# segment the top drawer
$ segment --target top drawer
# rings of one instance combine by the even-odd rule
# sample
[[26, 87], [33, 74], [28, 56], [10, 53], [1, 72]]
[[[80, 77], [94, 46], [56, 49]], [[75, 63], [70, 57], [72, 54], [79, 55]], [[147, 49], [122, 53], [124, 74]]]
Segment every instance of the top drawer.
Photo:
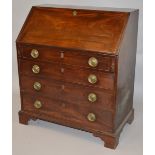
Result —
[[115, 61], [114, 57], [110, 56], [105, 56], [97, 53], [85, 51], [71, 50], [56, 48], [52, 47], [40, 46], [20, 46], [18, 50], [18, 55], [22, 57], [22, 58], [33, 59], [31, 60], [35, 59], [37, 61], [41, 61], [52, 62], [77, 66], [84, 68], [90, 68], [100, 70], [102, 70], [106, 72], [114, 72], [115, 62], [113, 61]]

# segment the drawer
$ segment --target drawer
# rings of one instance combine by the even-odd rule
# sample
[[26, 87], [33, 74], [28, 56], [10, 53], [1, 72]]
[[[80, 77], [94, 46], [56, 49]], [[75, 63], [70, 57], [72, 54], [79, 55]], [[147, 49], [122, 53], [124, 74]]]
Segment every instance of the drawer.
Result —
[[[56, 119], [58, 124], [59, 122], [59, 120], [69, 121], [74, 124], [75, 123], [79, 124], [80, 126], [84, 128], [87, 127], [95, 130], [96, 129], [102, 131], [111, 131], [113, 123], [113, 116], [112, 112], [106, 111], [100, 109], [96, 109], [89, 107], [85, 105], [85, 107], [81, 107], [77, 105], [65, 102], [60, 101], [52, 100], [49, 98], [42, 97], [35, 94], [28, 94], [24, 93], [23, 95], [22, 93], [22, 110], [32, 112], [36, 114], [38, 114], [38, 118], [40, 115], [48, 115], [51, 119]], [[93, 121], [89, 121], [88, 118], [88, 114], [89, 116], [91, 112], [92, 113], [95, 115], [95, 120]], [[34, 105], [36, 104], [36, 101], [39, 101], [40, 105], [39, 107], [37, 103], [37, 109]]]
[[[91, 87], [83, 86], [76, 84], [64, 83], [66, 82], [50, 80], [46, 78], [42, 78], [25, 76], [21, 76], [21, 91], [24, 92], [35, 93], [42, 96], [49, 97], [52, 99], [60, 100], [62, 101], [71, 102], [74, 104], [81, 106], [86, 105], [91, 106], [95, 108], [97, 107], [102, 109], [111, 110], [111, 112], [114, 108], [113, 101], [114, 99], [112, 94], [107, 93], [102, 90], [93, 88]], [[41, 86], [42, 87], [38, 90], [35, 90], [34, 88], [34, 84], [37, 82], [39, 82]]]
[[[83, 85], [91, 86], [108, 90], [113, 90], [114, 88], [114, 74], [106, 73], [99, 71], [88, 69], [83, 69], [65, 65], [61, 64], [46, 63], [40, 62], [31, 61], [25, 60], [21, 60], [19, 61], [20, 67], [19, 66], [21, 75], [28, 75], [32, 76], [45, 77], [52, 79], [59, 80], [67, 82], [75, 83]], [[39, 73], [36, 74], [32, 72], [32, 69], [34, 65], [37, 65], [39, 68]], [[96, 77], [96, 83], [90, 83], [90, 82], [94, 76]], [[89, 77], [89, 82], [88, 80]], [[92, 76], [93, 74], [93, 77]]]
[[61, 63], [70, 65], [77, 66], [85, 68], [90, 68], [100, 70], [102, 70], [106, 72], [114, 72], [114, 57], [110, 56], [106, 56], [101, 54], [96, 54], [98, 53], [84, 51], [72, 50], [63, 49], [51, 47], [41, 46], [21, 46], [19, 50], [20, 51], [23, 58], [27, 58], [32, 60], [34, 59], [37, 61], [53, 62], [57, 63]]
[[51, 46], [51, 48], [44, 46], [20, 46], [19, 49], [20, 54], [18, 54], [22, 56], [22, 58], [25, 58], [38, 61], [45, 61], [49, 62], [47, 61], [54, 62], [60, 62], [61, 60], [61, 50], [60, 50], [57, 48], [52, 48]]
[[72, 65], [79, 66], [87, 68], [89, 68], [97, 70], [101, 70], [105, 72], [114, 72], [115, 63], [114, 62], [114, 57], [110, 56], [106, 56], [99, 54], [97, 54], [93, 52], [76, 51], [64, 51], [64, 57], [63, 62], [64, 64], [68, 64]]

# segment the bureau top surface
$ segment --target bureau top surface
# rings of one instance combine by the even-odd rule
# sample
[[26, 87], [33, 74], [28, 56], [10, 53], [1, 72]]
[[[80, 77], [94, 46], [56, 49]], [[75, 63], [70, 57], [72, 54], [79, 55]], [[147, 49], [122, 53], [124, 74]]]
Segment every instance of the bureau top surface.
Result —
[[59, 47], [93, 51], [97, 51], [105, 53], [109, 53], [116, 54], [120, 46], [123, 35], [127, 24], [128, 19], [130, 12], [120, 11], [86, 10], [82, 9], [60, 8], [45, 7], [39, 6], [34, 6], [31, 10], [16, 41], [19, 43], [35, 44]]

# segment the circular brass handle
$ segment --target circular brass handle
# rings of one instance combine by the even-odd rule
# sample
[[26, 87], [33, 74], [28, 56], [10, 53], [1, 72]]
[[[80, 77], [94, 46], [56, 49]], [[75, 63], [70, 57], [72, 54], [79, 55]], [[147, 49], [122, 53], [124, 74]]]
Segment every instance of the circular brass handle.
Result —
[[41, 101], [37, 100], [34, 102], [34, 107], [38, 109], [42, 107], [42, 105]]
[[95, 84], [97, 82], [97, 78], [96, 75], [92, 74], [88, 76], [88, 82], [92, 84]]
[[94, 113], [90, 113], [87, 115], [87, 119], [91, 122], [94, 122], [96, 119], [96, 117]]
[[95, 93], [90, 93], [88, 96], [88, 100], [91, 102], [95, 102], [97, 99], [97, 97]]
[[40, 67], [38, 65], [34, 65], [32, 68], [33, 73], [37, 74], [38, 73], [40, 72]]
[[37, 58], [39, 55], [39, 54], [38, 50], [34, 49], [32, 49], [31, 54], [31, 55], [33, 58]]
[[89, 58], [88, 62], [89, 66], [94, 67], [96, 67], [98, 64], [98, 60], [94, 57], [90, 57], [92, 58]]
[[33, 85], [33, 88], [38, 91], [41, 89], [41, 84], [39, 82], [35, 82]]

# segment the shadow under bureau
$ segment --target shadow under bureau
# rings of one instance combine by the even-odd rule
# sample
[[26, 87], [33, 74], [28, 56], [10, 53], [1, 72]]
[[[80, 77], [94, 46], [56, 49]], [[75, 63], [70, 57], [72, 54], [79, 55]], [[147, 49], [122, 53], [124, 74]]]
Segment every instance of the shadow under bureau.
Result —
[[116, 148], [121, 131], [126, 123], [131, 123], [134, 117], [133, 102], [134, 79], [136, 55], [138, 16], [138, 10], [130, 9], [118, 9], [92, 10], [65, 8], [59, 8], [40, 6], [34, 6], [31, 10], [16, 41], [17, 49], [20, 91], [21, 97], [21, 109], [19, 112], [19, 122], [26, 125], [30, 119], [34, 120], [39, 119], [90, 132], [95, 136], [100, 137], [104, 142], [106, 147], [111, 148]]

